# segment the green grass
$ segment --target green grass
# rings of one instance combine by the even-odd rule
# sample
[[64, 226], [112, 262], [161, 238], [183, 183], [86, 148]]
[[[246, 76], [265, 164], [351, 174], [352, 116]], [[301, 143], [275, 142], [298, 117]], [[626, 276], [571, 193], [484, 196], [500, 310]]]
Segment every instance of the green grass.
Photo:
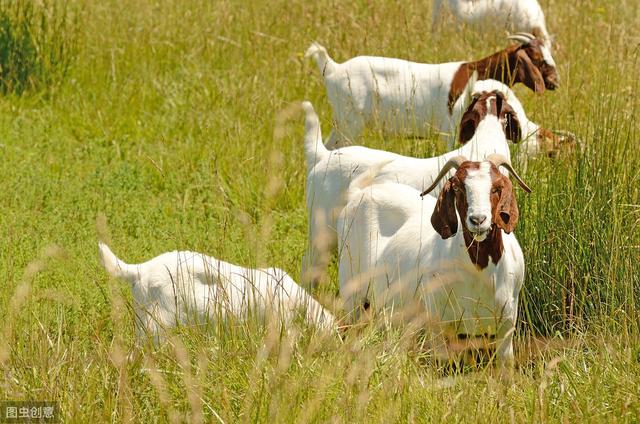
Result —
[[[171, 249], [195, 249], [244, 266], [279, 266], [298, 279], [306, 241], [305, 170], [302, 148], [302, 114], [291, 109], [294, 103], [307, 98], [316, 106], [328, 135], [331, 112], [315, 65], [301, 56], [311, 41], [320, 40], [338, 62], [362, 53], [436, 62], [484, 56], [506, 45], [502, 33], [486, 36], [448, 24], [432, 35], [428, 2], [352, 2], [109, 1], [79, 0], [71, 3], [79, 21], [75, 57], [63, 81], [51, 94], [0, 97], [0, 230], [0, 371], [0, 399], [58, 400], [68, 422], [170, 421], [373, 422], [637, 421], [640, 411], [640, 321], [640, 183], [638, 70], [640, 50], [640, 10], [635, 2], [601, 3], [543, 1], [549, 26], [559, 45], [554, 53], [562, 77], [562, 89], [538, 97], [519, 86], [516, 91], [532, 119], [548, 127], [574, 131], [584, 142], [584, 149], [573, 157], [531, 160], [517, 167], [534, 192], [518, 195], [522, 218], [517, 233], [528, 266], [515, 347], [521, 352], [515, 373], [504, 380], [493, 367], [446, 377], [409, 333], [370, 327], [351, 334], [345, 342], [315, 338], [304, 332], [286, 337], [250, 324], [181, 330], [159, 350], [135, 348], [128, 286], [108, 279], [98, 262], [96, 241], [102, 235], [126, 262], [139, 262]], [[444, 149], [433, 140], [392, 139], [370, 131], [366, 145], [412, 155], [429, 155]], [[335, 264], [330, 271], [332, 284], [316, 294], [329, 306], [337, 292]], [[535, 337], [548, 337], [548, 346], [539, 353], [528, 353], [527, 342]]]
[[1, 0], [0, 5], [0, 91], [4, 94], [11, 93], [22, 94], [26, 92], [34, 92], [40, 89], [52, 90], [64, 77], [74, 59], [77, 31], [77, 22], [66, 1], [48, 2], [33, 2], [26, 0]]

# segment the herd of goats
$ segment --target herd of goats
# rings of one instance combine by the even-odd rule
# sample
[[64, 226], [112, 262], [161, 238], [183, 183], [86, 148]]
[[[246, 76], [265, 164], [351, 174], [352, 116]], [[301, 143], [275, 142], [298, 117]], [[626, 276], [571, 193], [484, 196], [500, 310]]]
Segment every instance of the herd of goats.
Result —
[[[151, 337], [155, 344], [163, 340], [163, 332], [181, 323], [229, 317], [244, 319], [252, 313], [275, 315], [285, 328], [298, 318], [319, 330], [340, 335], [372, 311], [389, 313], [394, 323], [414, 324], [434, 335], [433, 350], [437, 358], [451, 359], [452, 347], [463, 340], [465, 346], [490, 350], [501, 366], [513, 364], [513, 336], [517, 320], [518, 298], [526, 274], [523, 253], [514, 232], [520, 216], [511, 176], [526, 193], [531, 191], [511, 165], [510, 145], [518, 144], [518, 156], [549, 155], [570, 143], [563, 135], [544, 128], [528, 119], [521, 103], [509, 87], [520, 82], [537, 93], [556, 89], [560, 83], [542, 10], [536, 0], [448, 0], [454, 18], [474, 23], [485, 20], [519, 30], [508, 37], [517, 43], [477, 61], [427, 64], [382, 57], [359, 56], [340, 64], [332, 60], [325, 48], [314, 42], [305, 53], [316, 62], [323, 77], [335, 124], [326, 142], [322, 137], [319, 120], [310, 102], [302, 102], [305, 119], [304, 151], [307, 167], [306, 198], [309, 222], [309, 241], [302, 268], [304, 286], [310, 288], [325, 280], [331, 255], [338, 252], [341, 319], [337, 319], [284, 271], [277, 268], [247, 269], [197, 252], [169, 252], [141, 264], [125, 264], [102, 242], [98, 243], [102, 262], [109, 275], [131, 282], [138, 338]], [[379, 128], [386, 134], [424, 137], [436, 132], [444, 137], [450, 152], [433, 158], [414, 158], [355, 145], [365, 128]], [[434, 26], [438, 18], [442, 1], [434, 2]]]

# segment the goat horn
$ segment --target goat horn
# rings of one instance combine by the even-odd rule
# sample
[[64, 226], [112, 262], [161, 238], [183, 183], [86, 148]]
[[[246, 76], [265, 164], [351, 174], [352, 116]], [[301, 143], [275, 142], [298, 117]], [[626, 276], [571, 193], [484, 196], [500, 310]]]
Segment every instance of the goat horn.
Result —
[[430, 186], [425, 190], [421, 193], [421, 197], [426, 195], [432, 191], [438, 184], [443, 177], [453, 168], [458, 169], [460, 165], [464, 162], [468, 160], [465, 156], [454, 156], [449, 159], [442, 168], [441, 170], [434, 180], [431, 186]]
[[516, 35], [521, 35], [530, 38], [532, 40], [536, 38], [537, 37], [533, 34], [528, 32], [517, 32]]
[[488, 156], [486, 160], [494, 164], [498, 168], [501, 166], [505, 167], [509, 172], [517, 181], [522, 188], [524, 190], [528, 193], [531, 193], [531, 190], [521, 178], [515, 171], [512, 167], [509, 160], [503, 155], [494, 153]]
[[514, 40], [520, 42], [524, 44], [528, 44], [529, 43], [535, 39], [535, 37], [529, 38], [530, 34], [525, 35], [524, 33], [519, 33], [517, 34], [509, 35], [507, 38], [510, 40]]

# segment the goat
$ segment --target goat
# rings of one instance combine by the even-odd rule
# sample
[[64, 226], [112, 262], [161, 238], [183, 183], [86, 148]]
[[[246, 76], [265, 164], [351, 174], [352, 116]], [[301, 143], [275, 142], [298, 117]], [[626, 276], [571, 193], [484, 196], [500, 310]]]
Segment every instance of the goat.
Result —
[[[551, 51], [551, 38], [547, 30], [545, 18], [542, 8], [537, 0], [448, 0], [449, 8], [457, 20], [477, 26], [505, 28], [510, 31], [529, 32], [541, 39], [546, 47]], [[435, 0], [432, 12], [432, 28], [435, 28], [442, 6], [443, 0]]]
[[[513, 360], [512, 339], [517, 317], [518, 298], [524, 279], [525, 264], [520, 246], [513, 232], [519, 219], [519, 212], [511, 181], [497, 169], [504, 166], [526, 192], [530, 190], [503, 155], [491, 155], [483, 162], [472, 162], [461, 156], [452, 157], [443, 167], [431, 186], [421, 193], [413, 187], [389, 181], [379, 182], [367, 173], [354, 180], [348, 191], [348, 203], [339, 215], [337, 229], [340, 236], [340, 259], [339, 266], [340, 296], [351, 320], [356, 319], [362, 309], [371, 307], [375, 310], [391, 309], [403, 319], [414, 323], [427, 318], [445, 339], [471, 341], [486, 338], [495, 341], [499, 363], [506, 364]], [[453, 167], [455, 174], [447, 180], [438, 197], [426, 196]]]
[[117, 258], [106, 244], [99, 242], [99, 252], [102, 263], [107, 273], [114, 277], [126, 280], [131, 284], [136, 318], [136, 331], [141, 341], [148, 333], [156, 344], [162, 339], [162, 330], [173, 327], [177, 324], [192, 321], [200, 323], [210, 319], [225, 318], [230, 315], [241, 320], [251, 315], [262, 316], [273, 314], [286, 329], [300, 310], [308, 324], [314, 325], [320, 329], [332, 331], [336, 329], [336, 322], [332, 314], [316, 301], [285, 272], [279, 268], [250, 269], [231, 264], [197, 252], [181, 251], [167, 252], [141, 264], [127, 264]]
[[359, 56], [340, 64], [333, 61], [323, 46], [313, 42], [304, 56], [314, 58], [323, 76], [336, 127], [331, 133], [326, 144], [331, 149], [341, 146], [348, 140], [352, 142], [358, 137], [366, 126], [377, 120], [386, 132], [426, 137], [428, 128], [431, 124], [442, 134], [454, 132], [456, 122], [451, 119], [454, 112], [464, 110], [464, 94], [476, 73], [479, 80], [496, 79], [510, 85], [520, 82], [536, 92], [541, 93], [546, 89], [553, 90], [558, 87], [559, 79], [553, 58], [542, 42], [529, 34], [517, 34], [509, 37], [521, 42], [477, 61], [434, 64], [426, 64], [381, 57]]
[[[521, 160], [527, 157], [543, 154], [547, 156], [554, 156], [564, 147], [572, 148], [576, 142], [575, 137], [570, 133], [561, 134], [558, 132], [542, 127], [534, 122], [529, 120], [522, 104], [513, 91], [506, 85], [496, 80], [488, 79], [478, 81], [474, 83], [470, 93], [472, 100], [469, 108], [473, 107], [473, 102], [477, 100], [482, 93], [493, 92], [498, 92], [502, 93], [506, 102], [512, 107], [519, 122], [519, 126], [521, 130], [521, 142], [519, 143], [518, 155]], [[451, 149], [455, 146], [455, 137], [449, 137], [448, 142], [448, 148]], [[466, 142], [469, 136], [460, 134], [458, 140], [462, 143]], [[465, 129], [463, 123], [460, 126], [460, 132], [469, 131], [470, 128]], [[457, 117], [458, 113], [453, 113], [453, 119], [459, 122], [461, 118]], [[517, 143], [518, 140], [511, 140]]]
[[475, 160], [483, 160], [488, 154], [499, 153], [510, 159], [508, 140], [518, 141], [521, 137], [519, 118], [500, 92], [482, 93], [462, 117], [464, 140], [463, 146], [440, 156], [424, 159], [411, 158], [388, 152], [359, 146], [348, 146], [329, 151], [323, 143], [319, 120], [310, 102], [303, 102], [302, 106], [306, 114], [304, 149], [307, 167], [306, 200], [309, 217], [309, 241], [302, 267], [303, 283], [316, 284], [325, 271], [331, 254], [337, 246], [336, 222], [337, 216], [346, 203], [346, 191], [351, 180], [379, 162], [391, 161], [378, 175], [378, 180], [385, 179], [403, 183], [420, 190], [431, 182], [445, 162], [453, 156], [464, 155]]

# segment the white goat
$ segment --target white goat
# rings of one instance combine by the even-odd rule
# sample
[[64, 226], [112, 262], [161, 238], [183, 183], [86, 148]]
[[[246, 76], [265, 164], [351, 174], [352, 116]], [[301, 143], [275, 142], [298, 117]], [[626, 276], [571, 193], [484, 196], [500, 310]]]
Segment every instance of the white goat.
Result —
[[[537, 0], [448, 0], [449, 9], [458, 20], [475, 26], [482, 27], [504, 28], [510, 31], [530, 32], [542, 40], [547, 48], [551, 51], [551, 38], [547, 30], [545, 18], [542, 8]], [[434, 0], [432, 15], [432, 28], [435, 28], [441, 9], [443, 0]]]
[[509, 147], [506, 138], [516, 141], [520, 136], [519, 119], [500, 93], [495, 92], [482, 94], [463, 115], [462, 122], [465, 129], [465, 144], [458, 149], [440, 156], [424, 159], [411, 158], [388, 152], [359, 146], [350, 146], [328, 151], [323, 143], [319, 120], [310, 102], [302, 102], [306, 114], [304, 150], [307, 166], [306, 199], [310, 225], [308, 250], [303, 261], [303, 283], [316, 283], [326, 270], [331, 252], [337, 247], [336, 222], [337, 216], [346, 203], [346, 191], [352, 180], [375, 164], [384, 161], [390, 161], [378, 175], [378, 180], [389, 180], [406, 184], [420, 190], [431, 183], [444, 163], [453, 156], [463, 155], [475, 160], [483, 160], [488, 154], [499, 153], [510, 159]]
[[156, 343], [162, 338], [162, 330], [174, 327], [178, 323], [199, 323], [231, 316], [242, 320], [251, 315], [261, 317], [272, 314], [286, 329], [299, 311], [309, 324], [314, 325], [323, 330], [336, 330], [336, 322], [334, 317], [293, 280], [287, 273], [278, 268], [250, 269], [228, 263], [200, 253], [185, 251], [175, 251], [162, 254], [142, 264], [127, 264], [118, 259], [105, 243], [99, 242], [99, 252], [103, 266], [111, 276], [129, 281], [135, 302], [136, 330], [140, 340], [148, 333]]
[[451, 158], [444, 166], [433, 184], [423, 194], [434, 188], [452, 167], [457, 171], [446, 183], [438, 198], [422, 195], [414, 187], [389, 181], [371, 184], [373, 179], [368, 173], [358, 177], [349, 188], [347, 205], [338, 217], [338, 229], [340, 244], [340, 295], [353, 320], [361, 310], [373, 307], [375, 311], [388, 308], [405, 320], [414, 322], [426, 319], [448, 341], [485, 339], [496, 340], [497, 358], [503, 365], [513, 359], [512, 339], [517, 317], [518, 297], [524, 278], [524, 261], [522, 251], [513, 231], [520, 217], [511, 181], [497, 169], [503, 165], [526, 191], [531, 191], [512, 169], [507, 159], [500, 155], [490, 155], [485, 162], [472, 162], [461, 156]]
[[456, 62], [437, 64], [426, 64], [381, 57], [359, 56], [340, 64], [330, 58], [325, 48], [314, 42], [307, 51], [305, 56], [314, 58], [323, 76], [336, 127], [331, 133], [326, 144], [331, 150], [357, 138], [366, 126], [376, 123], [387, 133], [408, 134], [426, 137], [431, 126], [442, 134], [454, 134], [457, 123], [452, 117], [462, 112], [465, 106], [465, 92], [469, 91], [475, 74], [478, 80], [497, 79], [509, 85], [521, 82], [531, 89], [540, 93], [547, 89], [554, 90], [558, 85], [559, 79], [553, 58], [542, 42], [529, 34], [517, 34], [509, 37], [523, 43], [514, 45], [474, 62]]

